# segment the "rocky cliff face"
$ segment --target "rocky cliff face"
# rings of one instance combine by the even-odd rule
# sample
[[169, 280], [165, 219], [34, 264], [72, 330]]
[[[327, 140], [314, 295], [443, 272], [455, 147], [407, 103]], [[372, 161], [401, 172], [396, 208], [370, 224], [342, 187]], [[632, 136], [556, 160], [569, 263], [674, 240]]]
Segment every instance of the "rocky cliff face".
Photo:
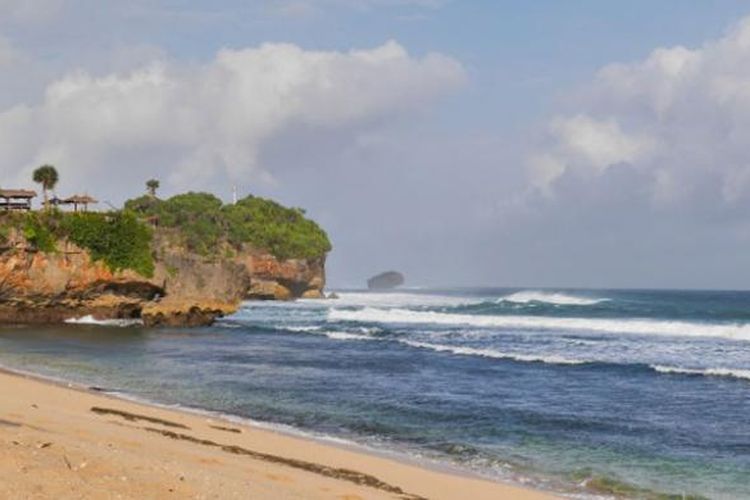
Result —
[[89, 315], [99, 319], [142, 319], [147, 326], [195, 326], [209, 324], [218, 317], [234, 312], [244, 298], [282, 300], [300, 297], [321, 297], [325, 281], [324, 259], [281, 261], [268, 254], [248, 249], [224, 258], [207, 258], [172, 247], [158, 233], [154, 239], [155, 269], [153, 278], [145, 278], [132, 271], [112, 272], [101, 262], [94, 261], [88, 252], [65, 242], [58, 242], [56, 253], [37, 252], [20, 234], [12, 234], [0, 252], [0, 323], [52, 323]]
[[246, 298], [258, 300], [288, 300], [296, 298], [323, 298], [323, 290], [325, 286], [325, 258], [309, 259], [297, 259], [279, 260], [269, 254], [246, 248], [236, 260], [248, 271], [251, 278], [249, 287], [246, 294]]

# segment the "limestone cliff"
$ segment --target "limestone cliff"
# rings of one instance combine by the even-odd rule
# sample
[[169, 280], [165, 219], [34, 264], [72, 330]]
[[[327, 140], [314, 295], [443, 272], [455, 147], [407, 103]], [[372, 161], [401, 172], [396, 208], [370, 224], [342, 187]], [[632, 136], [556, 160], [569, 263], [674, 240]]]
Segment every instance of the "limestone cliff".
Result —
[[127, 319], [140, 318], [147, 326], [194, 326], [208, 324], [218, 317], [234, 312], [243, 299], [290, 299], [300, 297], [320, 297], [325, 282], [324, 267], [325, 258], [280, 260], [268, 254], [248, 247], [225, 257], [205, 257], [170, 244], [168, 231], [156, 230], [153, 238], [154, 274], [149, 279], [129, 270], [113, 272], [101, 261], [94, 260], [89, 252], [66, 241], [56, 241], [55, 251], [40, 252], [20, 231], [11, 231], [0, 251], [0, 323], [52, 323], [90, 315], [98, 319]]
[[287, 300], [297, 298], [323, 298], [323, 290], [325, 286], [325, 257], [306, 259], [294, 259], [280, 260], [267, 253], [245, 248], [243, 252], [236, 260], [244, 266], [251, 277], [250, 284], [246, 294], [247, 299], [264, 300]]

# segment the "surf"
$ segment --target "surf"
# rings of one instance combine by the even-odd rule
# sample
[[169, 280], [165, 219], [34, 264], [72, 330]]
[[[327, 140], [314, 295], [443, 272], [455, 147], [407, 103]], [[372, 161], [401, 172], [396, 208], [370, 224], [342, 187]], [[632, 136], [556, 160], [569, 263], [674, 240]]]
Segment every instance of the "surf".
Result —
[[659, 373], [663, 374], [686, 375], [716, 377], [726, 377], [746, 380], [750, 380], [750, 370], [746, 369], [716, 368], [686, 368], [661, 365], [651, 365], [650, 368]]
[[521, 304], [541, 303], [564, 306], [588, 306], [597, 304], [611, 300], [607, 298], [595, 298], [580, 296], [558, 292], [533, 291], [529, 290], [516, 292], [506, 296], [501, 297], [495, 302], [499, 303], [506, 302]]
[[437, 325], [443, 326], [515, 329], [519, 330], [572, 331], [614, 334], [652, 335], [674, 337], [710, 337], [744, 341], [750, 341], [750, 325], [743, 323], [712, 323], [643, 319], [614, 319], [532, 316], [498, 316], [443, 313], [434, 311], [418, 311], [403, 309], [384, 309], [367, 307], [359, 310], [352, 310], [335, 308], [330, 310], [327, 317], [329, 322], [345, 321], [350, 322], [384, 324]]

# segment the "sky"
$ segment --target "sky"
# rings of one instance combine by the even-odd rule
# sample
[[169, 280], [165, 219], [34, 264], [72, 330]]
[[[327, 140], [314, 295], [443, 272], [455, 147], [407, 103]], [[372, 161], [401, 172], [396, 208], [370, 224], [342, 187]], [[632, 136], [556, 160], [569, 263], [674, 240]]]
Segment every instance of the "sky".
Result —
[[491, 0], [190, 0], [107, 2], [93, 0], [0, 0], [0, 186], [31, 188], [31, 170], [46, 162], [60, 171], [59, 195], [86, 192], [115, 207], [144, 192], [146, 179], [159, 178], [163, 197], [188, 190], [213, 192], [229, 202], [232, 189], [302, 207], [329, 232], [334, 248], [327, 262], [331, 287], [359, 287], [371, 274], [392, 269], [402, 271], [412, 286], [459, 286], [748, 289], [750, 280], [750, 7], [745, 0], [515, 1]]

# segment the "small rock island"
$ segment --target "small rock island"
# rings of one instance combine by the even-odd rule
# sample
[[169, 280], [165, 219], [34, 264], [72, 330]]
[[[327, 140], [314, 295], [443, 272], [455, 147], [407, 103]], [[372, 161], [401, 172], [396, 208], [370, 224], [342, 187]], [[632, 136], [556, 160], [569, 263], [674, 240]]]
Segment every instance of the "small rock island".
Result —
[[374, 276], [367, 281], [368, 289], [371, 290], [388, 290], [393, 289], [404, 284], [405, 280], [404, 275], [396, 271], [388, 271]]
[[[141, 319], [146, 326], [195, 326], [211, 324], [218, 317], [235, 312], [244, 299], [285, 300], [297, 298], [322, 298], [325, 284], [325, 259], [332, 246], [325, 232], [300, 209], [285, 207], [271, 200], [250, 196], [228, 205], [211, 194], [190, 192], [163, 200], [156, 197], [154, 185], [149, 185], [149, 194], [127, 201], [122, 210], [91, 212], [85, 210], [63, 211], [46, 196], [45, 188], [45, 209], [32, 211], [30, 203], [0, 205], [0, 323], [55, 323], [86, 316], [98, 319]], [[30, 197], [34, 191], [23, 191]]]

